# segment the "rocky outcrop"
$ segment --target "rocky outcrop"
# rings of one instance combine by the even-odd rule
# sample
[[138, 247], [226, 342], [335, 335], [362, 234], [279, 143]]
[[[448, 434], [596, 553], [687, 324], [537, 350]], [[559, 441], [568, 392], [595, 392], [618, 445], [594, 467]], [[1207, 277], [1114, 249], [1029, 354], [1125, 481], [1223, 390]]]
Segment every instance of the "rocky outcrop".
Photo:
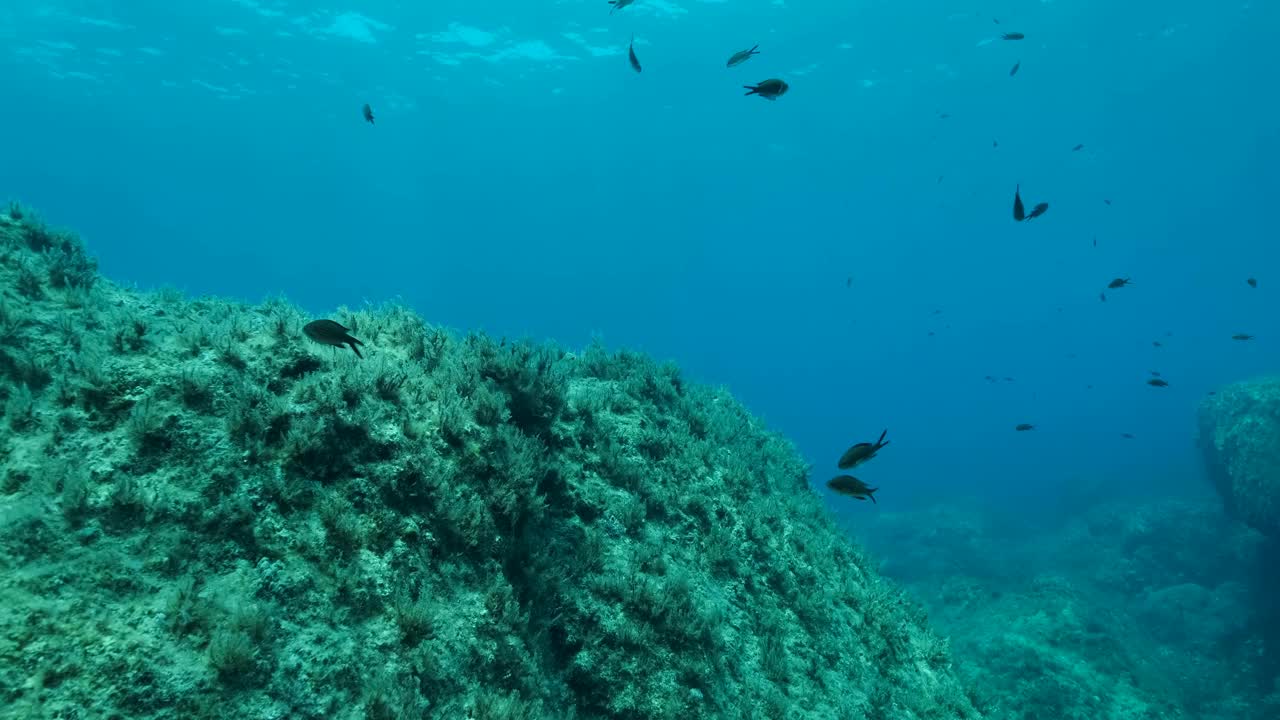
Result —
[[1205, 399], [1199, 411], [1200, 444], [1211, 481], [1221, 497], [1229, 513], [1251, 527], [1273, 538], [1280, 538], [1280, 378], [1268, 378], [1230, 385]]
[[308, 340], [300, 311], [282, 300], [259, 306], [125, 290], [100, 277], [74, 234], [53, 232], [17, 208], [0, 215], [0, 537], [0, 718], [554, 718], [601, 719], [858, 718], [955, 720], [978, 717], [950, 666], [946, 642], [929, 632], [923, 616], [835, 527], [808, 483], [806, 466], [788, 441], [768, 432], [727, 393], [686, 383], [677, 370], [636, 354], [591, 347], [582, 352], [447, 333], [398, 306], [332, 315], [363, 343], [363, 356]]

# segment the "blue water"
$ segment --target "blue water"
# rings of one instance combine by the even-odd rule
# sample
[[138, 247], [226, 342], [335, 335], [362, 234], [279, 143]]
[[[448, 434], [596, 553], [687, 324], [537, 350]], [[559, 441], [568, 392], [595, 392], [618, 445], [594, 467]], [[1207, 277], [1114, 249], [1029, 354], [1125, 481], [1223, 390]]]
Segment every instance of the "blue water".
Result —
[[[893, 443], [865, 472], [884, 507], [940, 502], [1053, 506], [1055, 489], [1096, 482], [1115, 491], [1204, 492], [1193, 444], [1196, 402], [1215, 386], [1278, 368], [1280, 265], [1272, 203], [1280, 196], [1279, 10], [1276, 2], [860, 2], [641, 0], [611, 16], [604, 0], [325, 4], [263, 0], [89, 2], [10, 0], [0, 5], [0, 195], [22, 199], [52, 221], [81, 231], [113, 280], [256, 300], [282, 293], [318, 315], [368, 302], [403, 301], [437, 325], [581, 345], [595, 338], [678, 362], [695, 380], [726, 385], [769, 423], [795, 440], [823, 481], [846, 446], [888, 430]], [[743, 84], [783, 77], [792, 90], [776, 102], [743, 96]], [[1047, 215], [1019, 225], [1010, 216], [1015, 183], [1029, 203], [1050, 201]], [[761, 55], [727, 70], [729, 54], [759, 43]], [[633, 32], [643, 73], [628, 68], [625, 48]], [[1135, 285], [1097, 297], [1108, 280], [1131, 275]], [[1145, 384], [1153, 369], [1172, 383], [1163, 390]], [[378, 116], [371, 127], [359, 115], [366, 101]], [[997, 39], [1002, 31], [1025, 32], [1023, 42]]]

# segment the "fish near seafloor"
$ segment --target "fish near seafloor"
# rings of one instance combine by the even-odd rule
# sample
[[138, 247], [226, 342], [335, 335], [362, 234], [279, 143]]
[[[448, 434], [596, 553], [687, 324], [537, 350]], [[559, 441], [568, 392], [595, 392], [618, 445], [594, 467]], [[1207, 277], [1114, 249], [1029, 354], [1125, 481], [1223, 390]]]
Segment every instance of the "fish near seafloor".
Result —
[[322, 319], [308, 323], [303, 327], [303, 331], [309, 338], [318, 343], [340, 348], [349, 346], [359, 359], [363, 357], [358, 347], [364, 344], [349, 334], [349, 329], [332, 320]]
[[370, 105], [368, 104], [364, 104], [362, 110], [362, 115], [365, 120], [370, 124], [374, 124], [374, 114]]
[[879, 489], [869, 487], [862, 481], [852, 476], [846, 475], [841, 475], [834, 478], [827, 483], [827, 487], [838, 494], [861, 500], [869, 499], [876, 505], [874, 494]]
[[726, 67], [732, 68], [744, 62], [754, 55], [759, 54], [757, 50], [758, 44], [749, 49], [736, 52], [728, 59]]
[[875, 443], [857, 443], [844, 452], [836, 465], [841, 469], [849, 469], [857, 466], [875, 457], [879, 450], [888, 445], [890, 441], [885, 441], [886, 429]]
[[775, 100], [789, 90], [789, 86], [784, 80], [776, 79], [768, 79], [753, 86], [752, 85], [742, 86], [749, 91], [743, 95], [758, 95], [769, 100]]

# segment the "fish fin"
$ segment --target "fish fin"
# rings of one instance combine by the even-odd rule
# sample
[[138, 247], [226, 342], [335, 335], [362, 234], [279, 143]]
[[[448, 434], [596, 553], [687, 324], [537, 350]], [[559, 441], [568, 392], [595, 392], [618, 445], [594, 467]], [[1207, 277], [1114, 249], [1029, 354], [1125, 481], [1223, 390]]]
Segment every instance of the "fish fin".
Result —
[[875, 499], [874, 494], [879, 488], [870, 488], [867, 492], [867, 496], [874, 504], [878, 504]]
[[757, 49], [758, 45], [759, 44], [755, 45], [750, 49], [749, 54], [753, 55], [756, 54], [760, 54]]
[[883, 429], [882, 433], [877, 442], [878, 445], [882, 445], [888, 444], [883, 442], [885, 437], [887, 434], [887, 429]]
[[743, 88], [749, 91], [744, 95], [750, 95], [758, 93], [758, 88], [751, 86], [743, 86]]
[[358, 347], [358, 345], [363, 344], [358, 341], [352, 339], [348, 344], [358, 358], [363, 359], [363, 356]]

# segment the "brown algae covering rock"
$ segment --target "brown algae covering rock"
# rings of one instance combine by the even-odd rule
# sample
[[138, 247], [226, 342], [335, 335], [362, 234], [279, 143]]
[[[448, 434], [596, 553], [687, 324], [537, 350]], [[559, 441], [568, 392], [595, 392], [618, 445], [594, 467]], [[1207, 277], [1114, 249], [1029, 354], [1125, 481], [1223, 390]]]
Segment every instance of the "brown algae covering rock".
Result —
[[1227, 386], [1204, 400], [1199, 411], [1200, 444], [1211, 481], [1222, 498], [1228, 512], [1249, 526], [1273, 538], [1280, 539], [1280, 378], [1267, 378]]
[[978, 717], [950, 666], [946, 642], [928, 631], [922, 612], [876, 574], [875, 563], [841, 535], [809, 486], [806, 467], [789, 442], [767, 431], [725, 392], [686, 383], [674, 367], [593, 346], [581, 352], [448, 333], [397, 307], [332, 314], [363, 341], [364, 360], [311, 342], [301, 330], [310, 319], [282, 300], [258, 306], [126, 290], [100, 277], [75, 235], [49, 230], [17, 206], [0, 215], [0, 570], [0, 718], [740, 718], [949, 719]]

